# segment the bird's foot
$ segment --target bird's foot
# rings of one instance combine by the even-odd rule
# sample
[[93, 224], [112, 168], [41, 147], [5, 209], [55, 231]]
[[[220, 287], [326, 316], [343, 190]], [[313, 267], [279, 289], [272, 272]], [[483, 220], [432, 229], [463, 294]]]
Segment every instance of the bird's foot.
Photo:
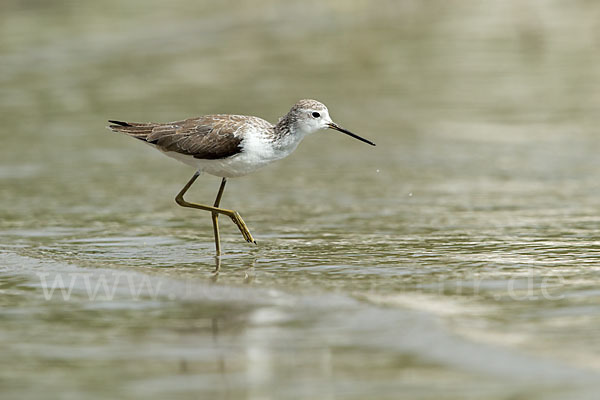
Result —
[[247, 242], [256, 244], [256, 242], [253, 237], [242, 218], [241, 217], [237, 211], [232, 211], [234, 212], [230, 215], [229, 215], [232, 220], [239, 229], [242, 234], [244, 238]]

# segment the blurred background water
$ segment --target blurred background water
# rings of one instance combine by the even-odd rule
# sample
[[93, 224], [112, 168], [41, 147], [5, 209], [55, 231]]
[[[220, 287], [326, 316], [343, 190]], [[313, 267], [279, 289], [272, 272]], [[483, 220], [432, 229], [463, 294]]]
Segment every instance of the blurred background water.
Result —
[[[600, 388], [600, 141], [597, 131], [600, 100], [600, 4], [589, 1], [304, 1], [62, 1], [4, 0], [0, 5], [0, 363], [1, 398], [84, 398], [415, 399], [595, 399]], [[309, 136], [292, 156], [253, 175], [230, 181], [221, 205], [240, 211], [259, 244], [248, 246], [228, 220], [221, 223], [224, 252], [220, 272], [216, 275], [210, 215], [177, 207], [172, 199], [194, 171], [131, 139], [105, 130], [106, 120], [169, 121], [211, 113], [254, 114], [274, 122], [300, 98], [316, 98], [327, 104], [335, 121], [378, 144], [375, 149], [332, 131]], [[219, 178], [202, 176], [188, 197], [210, 203], [218, 188]]]

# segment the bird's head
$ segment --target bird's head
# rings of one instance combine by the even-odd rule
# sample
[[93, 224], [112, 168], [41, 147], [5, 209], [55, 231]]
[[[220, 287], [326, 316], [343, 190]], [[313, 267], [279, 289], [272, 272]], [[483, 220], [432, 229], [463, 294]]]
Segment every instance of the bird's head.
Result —
[[305, 99], [299, 101], [293, 106], [285, 117], [279, 122], [286, 121], [289, 125], [291, 131], [295, 134], [299, 134], [303, 136], [327, 128], [336, 130], [369, 144], [375, 146], [374, 143], [355, 134], [345, 129], [334, 123], [329, 114], [327, 107], [322, 103], [318, 101], [309, 99]]

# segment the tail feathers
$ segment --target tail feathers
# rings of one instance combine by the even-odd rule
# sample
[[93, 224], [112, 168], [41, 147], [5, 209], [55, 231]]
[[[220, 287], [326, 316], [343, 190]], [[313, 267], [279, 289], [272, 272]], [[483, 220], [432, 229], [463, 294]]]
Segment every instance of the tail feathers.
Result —
[[108, 122], [121, 126], [133, 126], [133, 125], [127, 122], [120, 121], [114, 120], [108, 120]]
[[112, 120], [108, 120], [113, 125], [109, 125], [107, 128], [113, 131], [118, 132], [124, 133], [128, 135], [136, 138], [145, 141], [147, 137], [151, 134], [155, 124], [147, 123], [131, 123], [122, 121]]

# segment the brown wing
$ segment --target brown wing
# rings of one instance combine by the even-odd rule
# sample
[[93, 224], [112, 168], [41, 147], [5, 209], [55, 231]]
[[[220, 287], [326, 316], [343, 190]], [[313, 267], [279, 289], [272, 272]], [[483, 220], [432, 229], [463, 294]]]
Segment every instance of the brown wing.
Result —
[[241, 152], [240, 144], [243, 136], [236, 133], [243, 130], [247, 121], [245, 117], [233, 115], [209, 115], [180, 121], [162, 124], [154, 123], [143, 124], [139, 123], [129, 123], [117, 121], [108, 121], [114, 123], [108, 127], [114, 131], [121, 132], [155, 145], [164, 151], [172, 151], [202, 159], [216, 159], [225, 158]]

